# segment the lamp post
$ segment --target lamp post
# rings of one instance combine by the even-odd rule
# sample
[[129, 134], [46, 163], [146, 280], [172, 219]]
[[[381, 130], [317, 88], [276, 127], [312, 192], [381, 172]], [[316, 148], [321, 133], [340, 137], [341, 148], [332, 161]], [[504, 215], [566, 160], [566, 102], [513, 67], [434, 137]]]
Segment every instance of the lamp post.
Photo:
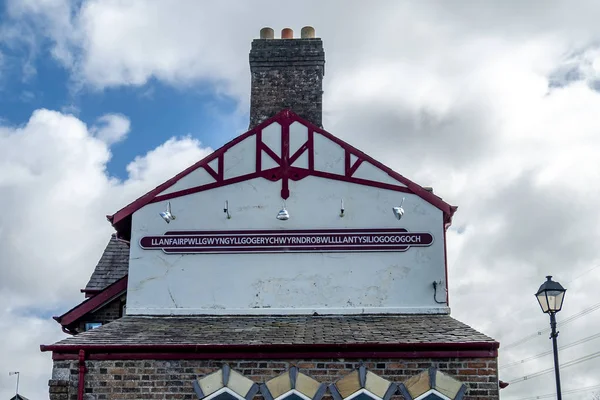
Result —
[[9, 372], [9, 376], [17, 375], [16, 392], [16, 397], [15, 395], [16, 400], [20, 400], [19, 399], [18, 391], [19, 385], [20, 372], [16, 371], [17, 372]]
[[560, 381], [557, 341], [558, 332], [556, 329], [556, 321], [555, 314], [561, 310], [566, 290], [557, 282], [551, 280], [552, 276], [547, 276], [547, 281], [542, 284], [535, 295], [543, 312], [550, 315], [551, 335], [550, 337], [553, 342], [554, 364], [557, 393], [557, 399], [562, 400]]

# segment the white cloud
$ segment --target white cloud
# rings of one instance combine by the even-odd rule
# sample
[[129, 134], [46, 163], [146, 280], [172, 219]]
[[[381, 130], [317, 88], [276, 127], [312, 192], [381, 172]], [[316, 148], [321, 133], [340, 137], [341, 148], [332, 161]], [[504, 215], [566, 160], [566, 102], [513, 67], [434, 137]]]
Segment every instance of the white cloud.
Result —
[[[11, 30], [19, 28], [29, 43], [35, 43], [34, 26], [53, 42], [53, 55], [71, 71], [74, 80], [83, 87], [99, 89], [147, 83], [151, 78], [181, 87], [204, 81], [241, 102], [244, 112], [250, 86], [247, 59], [250, 41], [262, 26], [272, 25], [277, 31], [287, 25], [297, 29], [311, 23], [324, 40], [327, 61], [325, 81], [325, 127], [423, 185], [432, 185], [447, 201], [460, 207], [448, 237], [452, 314], [506, 344], [547, 327], [547, 318], [540, 312], [532, 295], [547, 274], [554, 274], [569, 290], [560, 320], [598, 302], [595, 288], [600, 284], [600, 268], [572, 280], [600, 262], [595, 244], [600, 238], [599, 224], [600, 136], [598, 78], [599, 2], [579, 1], [577, 7], [567, 3], [499, 1], [495, 2], [343, 2], [309, 1], [292, 5], [280, 2], [220, 3], [179, 2], [177, 8], [166, 2], [112, 1], [86, 1], [79, 9], [62, 2], [13, 2]], [[100, 217], [132, 199], [153, 181], [165, 178], [186, 165], [160, 164], [176, 152], [192, 159], [200, 159], [201, 147], [191, 139], [172, 140], [129, 165], [127, 182], [112, 181], [103, 171], [110, 152], [78, 119], [54, 113], [38, 111], [25, 127], [0, 131], [11, 140], [0, 146], [0, 189], [6, 194], [0, 204], [18, 208], [27, 224], [7, 223], [14, 238], [26, 238], [41, 244], [40, 254], [56, 254], [59, 260], [47, 266], [45, 259], [17, 247], [19, 268], [37, 267], [31, 289], [43, 290], [35, 281], [47, 279], [58, 289], [46, 296], [57, 305], [59, 291], [74, 296], [73, 288], [83, 284], [90, 271], [64, 269], [68, 285], [52, 279], [59, 265], [90, 265], [96, 261], [110, 228]], [[592, 313], [560, 328], [560, 343], [568, 343], [599, 331], [600, 319]], [[550, 374], [511, 386], [501, 392], [506, 400], [550, 392], [554, 382]], [[563, 370], [563, 388], [572, 389], [580, 382], [597, 383], [598, 359]], [[551, 348], [546, 333], [524, 345], [500, 352], [501, 365]], [[500, 373], [505, 380], [552, 366], [548, 356]], [[565, 350], [560, 357], [565, 362], [597, 349], [596, 341]], [[12, 270], [0, 271], [1, 280], [25, 287], [23, 276]], [[52, 231], [63, 221], [78, 220], [77, 225], [61, 227], [60, 235]], [[87, 235], [77, 235], [79, 226], [100, 227]], [[16, 305], [34, 304], [13, 292]], [[64, 242], [64, 237], [77, 239], [76, 247]], [[36, 200], [32, 199], [27, 185], [36, 188]], [[29, 227], [43, 220], [37, 230]]]
[[70, 44], [75, 38], [76, 33], [73, 28], [71, 17], [74, 7], [69, 0], [20, 0], [7, 2], [7, 14], [18, 23], [5, 27], [6, 31], [11, 33], [10, 39], [15, 42], [27, 42], [30, 46], [30, 50], [37, 52], [37, 46], [43, 38], [52, 40], [53, 44], [51, 51], [52, 55], [67, 65], [72, 63], [72, 55], [69, 48]]
[[[199, 143], [194, 139], [188, 136], [180, 139], [172, 138], [168, 140], [163, 144], [148, 153], [142, 157], [136, 157], [134, 161], [127, 165], [126, 169], [129, 175], [129, 182], [139, 182], [143, 183], [149, 180], [158, 177], [163, 180], [171, 178], [173, 169], [180, 172], [190, 165], [189, 160], [193, 160], [198, 161], [208, 154], [203, 149], [199, 149]], [[174, 165], [166, 172], [162, 164], [166, 160], [170, 160]]]
[[[535, 35], [510, 41], [505, 33], [494, 36], [487, 30], [481, 35], [464, 35], [464, 28], [449, 20], [443, 36], [435, 38], [433, 53], [411, 53], [411, 40], [400, 41], [399, 62], [392, 54], [374, 63], [367, 59], [359, 60], [341, 75], [329, 72], [330, 86], [328, 103], [334, 111], [327, 128], [418, 182], [434, 187], [449, 203], [460, 205], [449, 236], [450, 295], [454, 316], [501, 341], [500, 363], [504, 364], [552, 349], [546, 333], [520, 346], [505, 350], [501, 346], [548, 327], [548, 318], [540, 312], [533, 295], [548, 273], [569, 288], [564, 309], [558, 317], [559, 321], [598, 302], [592, 294], [600, 281], [600, 268], [571, 281], [600, 262], [595, 244], [600, 238], [599, 188], [600, 170], [597, 154], [600, 149], [600, 122], [595, 116], [600, 106], [600, 95], [589, 82], [591, 62], [582, 63], [585, 77], [564, 82], [560, 87], [552, 87], [553, 74], [569, 52], [568, 40], [559, 40], [549, 35]], [[501, 392], [504, 400], [552, 392], [553, 374], [510, 385]], [[560, 328], [560, 343], [566, 344], [598, 332], [600, 324], [597, 314], [592, 313]], [[563, 370], [563, 389], [577, 388], [578, 382], [598, 383], [595, 372], [600, 366], [600, 360], [596, 359]], [[551, 358], [547, 356], [500, 372], [501, 379], [508, 380], [551, 367]], [[563, 351], [561, 358], [564, 363], [595, 351], [599, 343], [592, 341]], [[424, 25], [424, 20], [411, 15], [413, 25]], [[594, 58], [586, 53], [585, 61]]]
[[0, 349], [2, 356], [0, 360], [0, 395], [8, 399], [15, 395], [16, 383], [16, 376], [8, 376], [9, 371], [20, 371], [19, 393], [29, 398], [48, 398], [48, 392], [47, 383], [50, 378], [52, 369], [52, 358], [39, 352], [39, 346], [42, 341], [56, 341], [62, 339], [65, 335], [57, 328], [57, 324], [52, 319], [20, 315], [9, 310], [0, 310], [0, 325], [3, 340]]
[[[321, 28], [320, 33], [334, 37], [339, 32], [350, 33], [361, 20], [369, 21], [382, 14], [382, 8], [365, 9], [356, 2], [346, 4], [343, 10], [348, 19], [339, 19], [332, 25], [330, 17], [340, 13], [338, 4], [313, 1], [303, 3], [306, 7], [297, 8], [290, 14], [288, 4], [262, 1], [252, 3], [229, 1], [213, 2], [209, 4], [183, 0], [175, 7], [168, 1], [153, 2], [112, 0], [106, 1], [83, 1], [79, 7], [64, 0], [47, 0], [39, 4], [32, 0], [25, 1], [11, 0], [9, 9], [12, 23], [9, 27], [16, 33], [12, 41], [19, 41], [21, 36], [33, 37], [27, 45], [36, 49], [40, 43], [30, 33], [34, 26], [41, 32], [41, 36], [52, 41], [52, 55], [72, 72], [72, 78], [78, 88], [101, 89], [126, 85], [141, 86], [153, 78], [182, 88], [194, 83], [208, 82], [216, 93], [231, 96], [242, 103], [243, 112], [248, 104], [249, 75], [247, 60], [251, 38], [257, 37], [261, 26], [285, 21], [299, 32], [301, 26], [308, 21]], [[272, 25], [278, 31], [286, 26]], [[257, 14], [252, 19], [247, 16]]]
[[[104, 133], [88, 127], [75, 117], [48, 110], [36, 110], [26, 124], [20, 127], [0, 126], [0, 207], [4, 211], [0, 216], [0, 253], [3, 257], [0, 278], [0, 329], [3, 333], [0, 345], [0, 372], [15, 369], [22, 371], [22, 393], [31, 398], [47, 398], [47, 383], [51, 370], [49, 354], [39, 353], [39, 344], [55, 342], [61, 335], [60, 326], [49, 318], [50, 313], [60, 314], [83, 300], [79, 289], [85, 285], [112, 231], [104, 216], [115, 211], [178, 172], [212, 152], [195, 140], [172, 138], [158, 148], [136, 159], [127, 166], [130, 176], [126, 181], [120, 181], [107, 175], [106, 164], [110, 157], [108, 142], [95, 136], [104, 136], [113, 139], [119, 135]], [[4, 372], [0, 376], [0, 397], [10, 398], [12, 384]], [[109, 121], [118, 132], [123, 132], [128, 119], [122, 116], [116, 116], [117, 123]], [[30, 315], [49, 315], [45, 319]]]
[[125, 139], [126, 136], [130, 130], [130, 123], [129, 119], [122, 115], [118, 114], [107, 114], [98, 118], [97, 125], [93, 126], [91, 130], [95, 137], [109, 145], [119, 142]]

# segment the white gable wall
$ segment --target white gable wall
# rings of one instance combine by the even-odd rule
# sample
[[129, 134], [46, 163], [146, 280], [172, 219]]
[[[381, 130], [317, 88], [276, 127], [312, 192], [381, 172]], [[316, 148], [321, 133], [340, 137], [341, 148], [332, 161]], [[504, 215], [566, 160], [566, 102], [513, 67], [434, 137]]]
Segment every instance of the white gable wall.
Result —
[[[165, 208], [165, 203], [153, 203], [134, 213], [127, 307], [127, 314], [313, 313], [362, 312], [446, 312], [445, 306], [433, 302], [432, 281], [445, 281], [442, 212], [414, 195], [405, 195], [405, 214], [401, 222], [395, 219], [391, 210], [402, 198], [400, 193], [343, 182], [309, 177], [290, 184], [291, 195], [286, 204], [291, 217], [287, 222], [274, 218], [281, 207], [280, 183], [257, 179], [186, 196], [171, 201], [176, 220], [167, 225], [157, 214]], [[402, 227], [410, 231], [429, 232], [434, 236], [434, 243], [429, 247], [411, 248], [404, 252], [239, 254], [166, 254], [160, 250], [144, 250], [137, 244], [142, 236], [163, 234], [167, 230], [317, 229], [322, 228], [391, 228]], [[222, 210], [225, 199], [229, 201], [232, 218], [227, 220]], [[343, 218], [339, 217], [340, 199], [343, 195], [346, 210]], [[443, 291], [437, 298], [444, 299]]]
[[[127, 313], [146, 315], [192, 314], [371, 313], [447, 313], [449, 308], [434, 301], [432, 281], [442, 282], [437, 300], [445, 300], [445, 271], [443, 217], [442, 211], [415, 195], [347, 182], [310, 176], [298, 181], [289, 181], [290, 196], [285, 202], [291, 218], [284, 222], [275, 218], [283, 203], [281, 196], [282, 182], [258, 178], [170, 199], [174, 220], [168, 225], [158, 214], [166, 208], [166, 201], [149, 204], [133, 213], [127, 307]], [[435, 241], [428, 247], [412, 247], [405, 251], [381, 252], [363, 252], [168, 254], [159, 249], [141, 249], [139, 242], [143, 236], [159, 236], [168, 231], [221, 231], [347, 229], [381, 229], [404, 228], [411, 232], [431, 233]], [[224, 179], [256, 172], [256, 138], [251, 136], [224, 152]], [[315, 134], [315, 170], [344, 175], [345, 149], [320, 134]], [[364, 161], [358, 169], [359, 177], [404, 186], [376, 167]], [[279, 156], [281, 152], [281, 125], [273, 124], [262, 131], [263, 142]], [[202, 167], [175, 183], [178, 190], [193, 187], [196, 182], [214, 181]], [[308, 135], [304, 125], [295, 123], [290, 126], [290, 155], [303, 145]], [[404, 196], [405, 215], [399, 222], [394, 218], [392, 207], [399, 205]], [[222, 209], [227, 200], [232, 218], [228, 220]], [[308, 163], [308, 152], [298, 159], [304, 168]], [[277, 166], [273, 162], [266, 165], [263, 152], [263, 170]], [[340, 217], [340, 206], [343, 198], [345, 209], [344, 217]], [[212, 168], [218, 173], [218, 164], [215, 159]], [[175, 189], [169, 188], [162, 194], [173, 193]]]

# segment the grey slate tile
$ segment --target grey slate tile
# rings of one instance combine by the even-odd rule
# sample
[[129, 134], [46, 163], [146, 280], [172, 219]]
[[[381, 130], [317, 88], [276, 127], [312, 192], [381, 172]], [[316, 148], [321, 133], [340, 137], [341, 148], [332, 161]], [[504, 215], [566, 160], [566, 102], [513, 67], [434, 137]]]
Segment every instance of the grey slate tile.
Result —
[[186, 317], [149, 317], [127, 316], [98, 328], [58, 342], [57, 345], [91, 345], [183, 344], [206, 345], [283, 344], [319, 344], [374, 343], [392, 344], [405, 343], [441, 343], [495, 342], [493, 339], [458, 321], [447, 315], [341, 315], [339, 316], [208, 316]]
[[98, 291], [103, 289], [125, 276], [128, 272], [129, 260], [129, 246], [124, 242], [117, 239], [115, 234], [113, 234], [102, 255], [91, 277], [84, 290], [87, 291]]

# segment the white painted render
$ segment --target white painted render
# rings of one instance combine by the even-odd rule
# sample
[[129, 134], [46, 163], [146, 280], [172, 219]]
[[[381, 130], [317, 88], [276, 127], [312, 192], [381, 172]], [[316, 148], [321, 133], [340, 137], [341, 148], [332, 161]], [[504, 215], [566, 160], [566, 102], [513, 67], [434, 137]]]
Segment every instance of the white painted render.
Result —
[[278, 166], [277, 162], [270, 157], [266, 152], [262, 151], [261, 154], [261, 159], [262, 167], [264, 170], [274, 168]]
[[178, 191], [203, 185], [215, 182], [214, 178], [203, 168], [201, 168], [196, 170], [192, 173], [187, 175], [181, 179], [172, 186], [165, 190], [160, 194], [166, 194], [173, 193]]
[[308, 152], [303, 152], [292, 164], [293, 167], [303, 168], [307, 169], [309, 165]]
[[295, 122], [290, 125], [289, 129], [290, 141], [290, 154], [294, 154], [308, 139], [308, 128], [304, 125], [298, 122]]
[[[227, 179], [232, 178], [256, 171], [255, 170], [256, 158], [255, 150], [256, 140], [255, 136], [250, 136], [226, 152], [224, 158], [224, 178]], [[215, 169], [216, 172], [219, 169]]]
[[[432, 282], [440, 282], [438, 300], [445, 300], [445, 269], [443, 215], [442, 211], [415, 195], [340, 181], [309, 176], [301, 180], [289, 182], [290, 196], [285, 203], [291, 218], [285, 222], [274, 218], [282, 206], [281, 183], [259, 178], [170, 199], [171, 207], [176, 219], [168, 224], [157, 214], [166, 209], [166, 201], [146, 205], [133, 214], [127, 301], [127, 314], [158, 315], [220, 314], [397, 313], [449, 313], [448, 306], [434, 302]], [[161, 235], [168, 231], [286, 230], [299, 229], [368, 229], [403, 228], [409, 231], [432, 233], [435, 242], [429, 247], [413, 247], [404, 252], [291, 253], [247, 254], [167, 254], [160, 250], [143, 250], [138, 243], [143, 236]], [[255, 172], [256, 140], [252, 135], [225, 153], [224, 169], [226, 178]], [[343, 174], [345, 152], [339, 145], [320, 135], [315, 135], [315, 167], [326, 172]], [[280, 128], [278, 124], [263, 130], [263, 139], [277, 155], [281, 154]], [[369, 164], [361, 173], [361, 178], [401, 185], [375, 166]], [[290, 126], [290, 141], [297, 150], [304, 142], [306, 135], [302, 125]], [[392, 207], [399, 205], [405, 196], [405, 213], [400, 222], [394, 218]], [[186, 177], [186, 182], [197, 182], [196, 174], [206, 180], [205, 171], [201, 168]], [[225, 200], [229, 205], [231, 219], [227, 219], [223, 211]], [[340, 200], [344, 199], [345, 215], [340, 217]], [[181, 179], [177, 190], [186, 188]], [[263, 155], [263, 169], [273, 167], [265, 164]], [[171, 188], [163, 193], [173, 193]], [[303, 137], [293, 141], [294, 136]]]
[[315, 158], [314, 165], [315, 165], [315, 169], [319, 171], [343, 175], [345, 170], [345, 151], [341, 146], [321, 135], [314, 135]]
[[376, 167], [370, 163], [364, 160], [359, 166], [353, 175], [353, 177], [363, 179], [374, 180], [380, 182], [398, 186], [406, 187], [407, 186], [393, 178], [384, 171]]
[[277, 156], [281, 157], [281, 131], [282, 133], [281, 125], [276, 122], [269, 125], [262, 130], [262, 142], [274, 152]]
[[[134, 213], [127, 307], [128, 314], [258, 313], [270, 313], [286, 311], [329, 312], [447, 312], [446, 308], [433, 302], [432, 281], [445, 281], [442, 212], [415, 195], [405, 195], [405, 214], [401, 221], [396, 220], [391, 211], [393, 206], [399, 204], [402, 194], [395, 192], [343, 182], [309, 177], [297, 182], [290, 182], [291, 197], [286, 202], [291, 218], [286, 222], [274, 218], [281, 207], [280, 182], [271, 182], [261, 178], [170, 200], [176, 220], [167, 225], [157, 214], [165, 208], [165, 203], [150, 204]], [[406, 252], [244, 254], [198, 254], [180, 255], [166, 254], [159, 250], [142, 250], [138, 244], [141, 236], [162, 234], [168, 230], [315, 229], [336, 228], [396, 228], [432, 233], [435, 242], [429, 247], [410, 248]], [[229, 203], [232, 219], [226, 219], [222, 209], [226, 199]], [[345, 205], [345, 217], [339, 217], [340, 200], [343, 196]], [[445, 298], [442, 292], [437, 298]]]

